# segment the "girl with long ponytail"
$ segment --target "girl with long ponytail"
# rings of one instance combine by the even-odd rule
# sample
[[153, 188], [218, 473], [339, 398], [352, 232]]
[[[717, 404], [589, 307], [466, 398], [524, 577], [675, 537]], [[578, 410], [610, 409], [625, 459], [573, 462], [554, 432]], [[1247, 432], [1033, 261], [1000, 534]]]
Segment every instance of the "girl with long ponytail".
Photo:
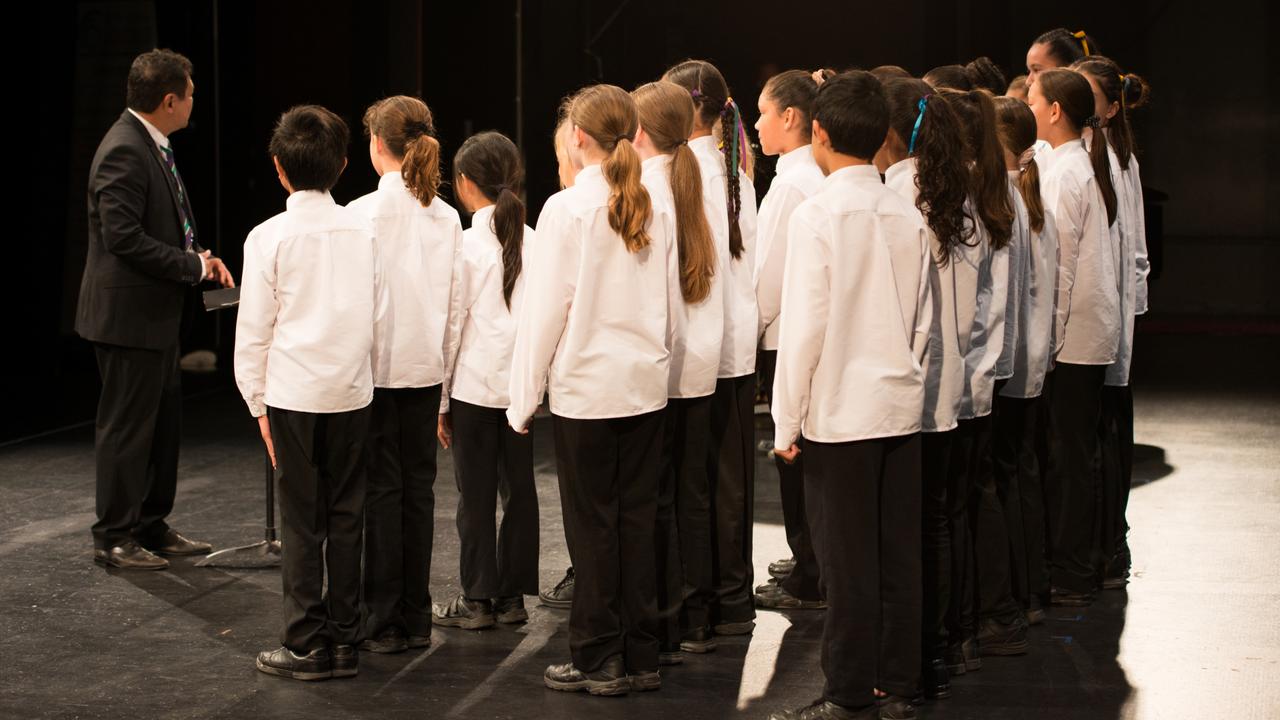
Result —
[[645, 84], [632, 92], [641, 118], [635, 144], [642, 161], [642, 180], [653, 201], [655, 213], [666, 215], [677, 251], [678, 281], [673, 284], [673, 341], [660, 480], [656, 532], [660, 663], [669, 664], [679, 661], [685, 626], [704, 627], [714, 595], [710, 557], [697, 551], [709, 541], [711, 517], [707, 463], [712, 397], [716, 385], [724, 323], [724, 297], [714, 242], [704, 208], [701, 172], [687, 141], [694, 125], [694, 105], [687, 91], [671, 82], [661, 81]]
[[[520, 152], [511, 140], [498, 132], [484, 132], [466, 139], [453, 158], [454, 185], [458, 199], [472, 215], [472, 226], [464, 232], [459, 282], [460, 341], [451, 379], [449, 405], [439, 416], [437, 433], [441, 446], [452, 450], [459, 497], [456, 520], [460, 542], [460, 593], [448, 603], [434, 605], [434, 624], [474, 629], [527, 620], [523, 596], [537, 593], [539, 532], [539, 515], [530, 436], [513, 432], [506, 423], [505, 411], [509, 405], [509, 381], [516, 326], [523, 302], [525, 254], [534, 232], [525, 225], [525, 207], [519, 196], [524, 178]], [[501, 494], [503, 518], [500, 532], [495, 522], [496, 498]]]
[[[1107, 367], [1116, 360], [1122, 324], [1115, 251], [1109, 229], [1115, 215], [1116, 202], [1107, 155], [1107, 145], [1088, 80], [1072, 70], [1056, 69], [1042, 71], [1029, 89], [1029, 105], [1036, 119], [1038, 137], [1049, 143], [1041, 184], [1045, 206], [1056, 222], [1059, 240], [1054, 339], [1054, 368], [1049, 382], [1046, 436], [1048, 444], [1044, 482], [1046, 515], [1049, 532], [1050, 603], [1081, 606], [1090, 604], [1096, 581], [1092, 558], [1095, 499], [1093, 487], [1093, 461], [1098, 448], [1098, 425], [1102, 390]], [[1085, 149], [1086, 135], [1091, 137], [1091, 148]]]
[[1146, 278], [1149, 273], [1141, 181], [1128, 114], [1130, 110], [1145, 103], [1148, 89], [1140, 76], [1123, 73], [1113, 60], [1099, 55], [1092, 55], [1074, 62], [1071, 67], [1089, 81], [1095, 99], [1094, 114], [1103, 119], [1103, 130], [1109, 145], [1109, 157], [1117, 200], [1116, 221], [1112, 227], [1113, 240], [1120, 253], [1119, 275], [1121, 308], [1123, 325], [1117, 359], [1107, 370], [1102, 396], [1101, 441], [1101, 486], [1103, 490], [1103, 515], [1095, 556], [1104, 588], [1123, 587], [1127, 582], [1130, 560], [1125, 537], [1128, 529], [1125, 514], [1132, 473], [1133, 419], [1133, 400], [1128, 381], [1133, 349], [1135, 316], [1147, 310]]
[[[760, 346], [758, 374], [762, 388], [772, 388], [778, 350], [783, 273], [788, 249], [788, 224], [795, 209], [823, 187], [824, 176], [814, 159], [811, 141], [814, 102], [819, 88], [811, 70], [787, 70], [768, 79], [758, 99], [759, 118], [755, 125], [763, 154], [777, 156], [776, 174], [761, 204], [755, 271], [755, 289], [759, 308]], [[825, 607], [819, 584], [818, 572], [804, 508], [803, 457], [790, 464], [775, 457], [785, 529], [792, 556], [770, 564], [769, 570], [779, 581], [760, 585], [756, 591], [756, 604], [762, 607], [792, 609]]]
[[[952, 448], [965, 383], [964, 364], [958, 317], [966, 318], [965, 343], [977, 306], [977, 276], [967, 258], [979, 242], [967, 205], [970, 178], [963, 128], [949, 100], [918, 79], [891, 79], [884, 84], [889, 107], [889, 132], [876, 160], [885, 175], [885, 185], [919, 208], [927, 226], [932, 263], [929, 269], [933, 317], [927, 351], [922, 362], [925, 388], [921, 428], [923, 494], [921, 527], [923, 552], [922, 691], [928, 699], [950, 697], [949, 672], [944, 660], [951, 644], [962, 657], [959, 611], [962, 588], [953, 588], [951, 578], [963, 567], [950, 559], [963, 557], [969, 545], [965, 513], [949, 511], [948, 485]], [[960, 660], [954, 672], [962, 672], [965, 664]]]
[[364, 637], [361, 649], [390, 654], [430, 644], [432, 606], [428, 588], [433, 529], [436, 415], [448, 402], [445, 382], [451, 375], [458, 340], [459, 298], [455, 272], [461, 255], [463, 233], [457, 212], [440, 197], [440, 145], [435, 138], [431, 112], [419, 98], [395, 95], [372, 104], [363, 117], [371, 161], [380, 178], [377, 190], [349, 204], [371, 220], [392, 303], [388, 316], [396, 319], [380, 336], [387, 338], [374, 371], [375, 387], [368, 440], [368, 482], [365, 507]]
[[1054, 285], [1057, 266], [1058, 240], [1053, 215], [1046, 210], [1041, 194], [1040, 171], [1035, 151], [1036, 135], [1035, 116], [1024, 101], [1010, 97], [995, 98], [998, 130], [1009, 172], [1019, 190], [1021, 207], [1025, 209], [1029, 237], [1022, 267], [1026, 278], [1016, 296], [1019, 307], [1013, 358], [1013, 375], [996, 396], [992, 453], [996, 485], [1003, 503], [1009, 539], [1012, 592], [1033, 625], [1045, 619], [1041, 599], [1049, 590], [1043, 569], [1045, 521], [1041, 472], [1036, 460], [1037, 428], [1046, 376], [1049, 369], [1054, 317]]
[[753, 279], [757, 220], [754, 188], [749, 176], [751, 149], [738, 107], [722, 74], [709, 62], [689, 59], [670, 68], [662, 77], [687, 91], [696, 107], [694, 127], [687, 141], [701, 168], [707, 214], [719, 256], [718, 271], [724, 291], [724, 330], [717, 384], [712, 409], [710, 482], [715, 505], [712, 509], [716, 540], [704, 545], [715, 548], [718, 576], [715, 580], [717, 601], [710, 614], [711, 628], [692, 629], [684, 644], [686, 649], [704, 650], [714, 647], [712, 634], [749, 634], [754, 629], [753, 572], [751, 561], [755, 447], [754, 430], [755, 366], [759, 326]]
[[524, 271], [525, 290], [513, 354], [507, 421], [516, 432], [525, 433], [545, 389], [549, 398], [567, 543], [576, 579], [569, 625], [571, 662], [547, 667], [543, 681], [550, 689], [616, 696], [634, 689], [655, 690], [660, 686], [655, 587], [655, 527], [664, 409], [667, 405], [672, 331], [670, 306], [677, 281], [677, 255], [667, 214], [657, 212], [641, 180], [641, 163], [635, 147], [640, 118], [631, 95], [616, 86], [595, 84], [574, 95], [566, 115], [572, 126], [569, 144], [584, 164], [570, 186], [547, 199], [537, 224], [537, 247]]

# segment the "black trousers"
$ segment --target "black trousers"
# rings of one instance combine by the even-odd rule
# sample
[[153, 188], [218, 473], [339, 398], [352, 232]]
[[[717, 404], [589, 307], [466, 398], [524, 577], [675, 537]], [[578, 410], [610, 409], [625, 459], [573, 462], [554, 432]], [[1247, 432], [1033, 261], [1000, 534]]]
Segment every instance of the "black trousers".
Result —
[[715, 596], [712, 570], [711, 513], [707, 466], [711, 400], [711, 395], [700, 398], [671, 398], [664, 412], [662, 465], [660, 470], [655, 532], [655, 550], [657, 562], [656, 588], [658, 619], [658, 639], [663, 648], [670, 650], [677, 648], [683, 632], [709, 625], [709, 612]]
[[951, 602], [952, 554], [947, 493], [950, 481], [949, 472], [951, 461], [954, 431], [921, 433], [922, 475], [921, 522], [922, 576], [922, 658], [926, 661], [943, 658], [948, 642], [945, 619]]
[[596, 671], [611, 656], [622, 654], [629, 671], [656, 671], [658, 655], [654, 541], [664, 410], [637, 416], [611, 419], [581, 420], [553, 415], [557, 467], [566, 539], [575, 575], [574, 599], [569, 618], [570, 650], [575, 667], [585, 672]]
[[[802, 451], [794, 463], [789, 464], [776, 457], [774, 463], [778, 473], [780, 498], [786, 536], [795, 564], [793, 571], [780, 584], [793, 596], [807, 600], [821, 600], [819, 577], [805, 510], [803, 471], [803, 439], [797, 442]], [[759, 352], [758, 368], [762, 385], [771, 391], [776, 367], [777, 350]], [[770, 393], [770, 407], [773, 400]]]
[[432, 620], [429, 585], [434, 525], [434, 483], [436, 476], [436, 440], [441, 385], [419, 388], [375, 388], [367, 437], [369, 470], [368, 495], [365, 510], [366, 534], [366, 556], [364, 582], [365, 637], [373, 638], [393, 626], [413, 635], [430, 635]]
[[368, 407], [358, 410], [326, 415], [269, 408], [268, 414], [277, 458], [283, 553], [282, 566], [284, 625], [282, 644], [300, 655], [330, 644], [355, 644], [360, 634], [360, 583], [366, 481], [365, 440], [371, 411]]
[[949, 644], [955, 645], [976, 634], [975, 606], [976, 588], [972, 531], [969, 514], [969, 501], [974, 491], [975, 482], [972, 461], [978, 426], [976, 419], [962, 419], [951, 433], [952, 437], [946, 494], [948, 531], [950, 540], [950, 590], [945, 617], [946, 638]]
[[1129, 528], [1126, 518], [1127, 503], [1132, 484], [1134, 431], [1133, 395], [1129, 386], [1103, 386], [1100, 399], [1099, 447], [1099, 483], [1101, 490], [1101, 513], [1096, 540], [1095, 561], [1100, 577], [1105, 574], [1106, 566], [1121, 550], [1125, 543]]
[[841, 443], [806, 442], [805, 478], [808, 515], [828, 609], [824, 621], [821, 661], [826, 680], [823, 698], [846, 707], [863, 707], [875, 702], [874, 689], [910, 698], [918, 689], [921, 664], [921, 557], [920, 536], [921, 498], [921, 447], [918, 433], [908, 436]]
[[[975, 419], [976, 427], [971, 464], [973, 468], [974, 492], [970, 499], [970, 524], [974, 540], [974, 565], [977, 596], [976, 601], [977, 615], [981, 618], [993, 618], [1004, 623], [1012, 622], [1022, 611], [1012, 596], [1009, 533], [1002, 503], [996, 483], [993, 459], [994, 408], [991, 414]], [[996, 380], [993, 396], [997, 396], [1008, 381]]]
[[1098, 449], [1101, 393], [1106, 366], [1058, 363], [1054, 371], [1048, 404], [1047, 461], [1044, 477], [1046, 520], [1049, 548], [1050, 581], [1053, 586], [1080, 593], [1092, 592], [1096, 586], [1093, 553], [1097, 503], [1096, 473], [1093, 466]]
[[1011, 398], [997, 395], [994, 408], [993, 453], [996, 488], [1003, 508], [1010, 549], [1010, 582], [1014, 599], [1024, 608], [1028, 608], [1032, 596], [1042, 596], [1048, 589], [1044, 559], [1045, 547], [1044, 500], [1038, 461], [1035, 449], [1040, 398]]
[[718, 380], [712, 401], [709, 479], [711, 493], [713, 562], [716, 600], [711, 612], [711, 624], [746, 622], [755, 619], [752, 551], [755, 435], [754, 428], [754, 374]]
[[[479, 406], [452, 397], [450, 405], [453, 427], [452, 453], [459, 496], [456, 519], [460, 542], [460, 577], [464, 596], [477, 599], [513, 597], [538, 594], [539, 510], [533, 467], [532, 440], [530, 434], [518, 434], [509, 427], [504, 409]], [[496, 520], [497, 498], [502, 500], [502, 521], [499, 528]]]
[[145, 545], [158, 543], [169, 529], [166, 520], [175, 500], [181, 426], [181, 386], [178, 362], [178, 342], [161, 351], [94, 343], [102, 384], [95, 428], [96, 504], [97, 519], [91, 529], [96, 548], [108, 549], [133, 537]]

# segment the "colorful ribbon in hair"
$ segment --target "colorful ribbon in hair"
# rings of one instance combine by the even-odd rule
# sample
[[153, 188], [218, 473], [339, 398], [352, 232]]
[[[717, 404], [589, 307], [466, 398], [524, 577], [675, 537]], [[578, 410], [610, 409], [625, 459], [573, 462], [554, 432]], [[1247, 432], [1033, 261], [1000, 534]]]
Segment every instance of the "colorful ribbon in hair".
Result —
[[737, 137], [733, 140], [728, 140], [722, 137], [719, 143], [719, 149], [723, 152], [729, 152], [731, 166], [736, 174], [740, 168], [747, 152], [747, 144], [745, 128], [742, 122], [740, 109], [730, 96], [726, 101], [726, 108], [732, 109], [734, 129]]
[[928, 99], [933, 95], [927, 94], [919, 100], [918, 107], [919, 112], [912, 131], [908, 149], [908, 155], [913, 154], [917, 138], [923, 119], [927, 105]]
[[1072, 36], [1080, 41], [1084, 55], [1087, 56], [1091, 55], [1088, 44], [1086, 33], [1083, 30], [1074, 32]]

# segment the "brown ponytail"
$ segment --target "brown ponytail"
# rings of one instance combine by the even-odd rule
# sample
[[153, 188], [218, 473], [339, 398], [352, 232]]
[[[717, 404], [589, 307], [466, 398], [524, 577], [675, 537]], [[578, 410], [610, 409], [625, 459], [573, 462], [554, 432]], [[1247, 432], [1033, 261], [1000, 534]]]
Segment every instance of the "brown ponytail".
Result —
[[429, 206], [438, 193], [440, 185], [440, 146], [434, 135], [435, 131], [430, 110], [420, 99], [403, 95], [385, 98], [368, 107], [363, 119], [366, 135], [379, 137], [393, 156], [401, 160], [401, 172], [406, 186], [424, 207]]
[[724, 77], [713, 64], [700, 60], [686, 60], [669, 69], [662, 78], [684, 88], [690, 93], [697, 111], [697, 125], [702, 128], [719, 130], [721, 150], [725, 157], [727, 209], [729, 232], [729, 249], [733, 259], [740, 259], [744, 248], [739, 219], [741, 211], [741, 181], [737, 170], [741, 168], [749, 174], [754, 157], [739, 116], [737, 105], [732, 100]]
[[977, 213], [990, 236], [993, 249], [999, 250], [1010, 242], [1015, 214], [1008, 190], [1008, 178], [1001, 145], [997, 136], [995, 110], [991, 95], [984, 90], [973, 90], [965, 93], [945, 92], [957, 111], [966, 132], [971, 155], [971, 186]]
[[468, 178], [486, 198], [496, 204], [492, 219], [492, 229], [499, 241], [502, 250], [503, 272], [503, 296], [508, 309], [516, 282], [522, 270], [522, 255], [526, 209], [519, 196], [524, 174], [519, 151], [510, 139], [498, 132], [488, 131], [472, 136], [465, 141], [454, 156], [453, 165], [455, 176]]
[[671, 155], [670, 182], [675, 208], [681, 292], [686, 303], [697, 304], [710, 294], [716, 264], [714, 242], [704, 209], [701, 174], [695, 157], [686, 140], [692, 132], [694, 121], [694, 105], [688, 91], [665, 80], [642, 85], [632, 93], [637, 105], [641, 126], [659, 152]]
[[1067, 69], [1050, 69], [1042, 72], [1037, 78], [1037, 84], [1046, 102], [1050, 104], [1058, 103], [1063, 114], [1074, 130], [1081, 132], [1087, 127], [1094, 129], [1089, 154], [1096, 181], [1103, 197], [1109, 225], [1115, 222], [1118, 201], [1112, 179], [1107, 151], [1108, 146], [1106, 133], [1101, 131], [1103, 122], [1094, 113], [1094, 96], [1088, 80], [1080, 73]]
[[1006, 150], [1019, 159], [1019, 173], [1018, 184], [1020, 193], [1027, 208], [1030, 230], [1039, 234], [1044, 228], [1045, 214], [1040, 188], [1038, 165], [1032, 149], [1037, 138], [1035, 116], [1026, 103], [1011, 97], [999, 97], [994, 99], [998, 131], [1002, 143]]
[[1115, 62], [1105, 56], [1093, 55], [1075, 62], [1070, 68], [1092, 78], [1098, 85], [1107, 101], [1118, 104], [1117, 114], [1104, 122], [1108, 141], [1114, 149], [1121, 169], [1128, 170], [1131, 159], [1136, 149], [1128, 114], [1129, 110], [1143, 106], [1147, 99], [1148, 87], [1143, 79], [1135, 74], [1123, 74]]
[[629, 251], [638, 252], [649, 246], [651, 241], [645, 227], [651, 216], [651, 201], [641, 182], [641, 166], [639, 157], [632, 144], [639, 122], [638, 112], [631, 96], [617, 86], [602, 84], [586, 87], [574, 96], [569, 115], [574, 125], [591, 137], [608, 153], [600, 167], [611, 191], [608, 202], [610, 227], [620, 235]]

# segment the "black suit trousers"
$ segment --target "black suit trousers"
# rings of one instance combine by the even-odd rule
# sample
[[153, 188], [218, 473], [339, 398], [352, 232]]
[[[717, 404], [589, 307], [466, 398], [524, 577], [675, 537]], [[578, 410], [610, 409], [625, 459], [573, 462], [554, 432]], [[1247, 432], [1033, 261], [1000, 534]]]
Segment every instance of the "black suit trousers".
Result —
[[92, 528], [96, 548], [107, 549], [133, 537], [146, 546], [159, 543], [168, 529], [166, 518], [174, 505], [181, 426], [181, 386], [177, 342], [161, 351], [94, 343], [102, 384], [95, 429], [96, 499], [97, 520]]

